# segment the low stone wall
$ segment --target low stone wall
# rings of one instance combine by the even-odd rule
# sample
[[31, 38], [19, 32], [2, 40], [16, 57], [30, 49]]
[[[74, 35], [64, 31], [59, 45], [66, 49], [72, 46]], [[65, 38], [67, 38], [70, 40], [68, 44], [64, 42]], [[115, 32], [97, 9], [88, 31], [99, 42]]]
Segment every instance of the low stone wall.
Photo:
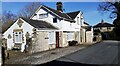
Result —
[[80, 44], [80, 32], [78, 31], [76, 32], [74, 32], [75, 41], [79, 42], [77, 43]]
[[68, 45], [67, 37], [67, 33], [63, 32], [63, 36], [62, 41], [63, 39], [63, 43], [62, 47], [67, 47]]
[[59, 47], [63, 47], [63, 32], [61, 32], [63, 31], [59, 32]]
[[48, 36], [48, 32], [46, 31], [41, 31], [37, 32], [36, 38], [35, 36], [32, 41], [32, 45], [30, 53], [34, 53], [48, 50], [56, 48], [55, 44], [48, 44], [49, 37]]
[[86, 43], [92, 43], [93, 41], [93, 32], [91, 31], [87, 31], [86, 34]]

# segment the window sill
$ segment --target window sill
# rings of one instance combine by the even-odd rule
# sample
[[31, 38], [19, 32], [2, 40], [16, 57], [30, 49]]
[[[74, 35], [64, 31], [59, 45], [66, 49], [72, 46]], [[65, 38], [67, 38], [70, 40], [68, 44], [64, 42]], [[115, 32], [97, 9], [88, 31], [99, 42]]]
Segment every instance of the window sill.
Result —
[[50, 45], [55, 45], [55, 43], [47, 43]]
[[23, 44], [21, 43], [14, 43], [17, 44]]

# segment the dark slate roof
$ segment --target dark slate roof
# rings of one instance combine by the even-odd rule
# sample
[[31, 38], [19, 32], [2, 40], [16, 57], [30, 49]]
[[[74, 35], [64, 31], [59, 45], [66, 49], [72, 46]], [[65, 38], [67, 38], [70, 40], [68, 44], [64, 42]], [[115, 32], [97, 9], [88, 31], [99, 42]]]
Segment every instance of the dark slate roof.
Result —
[[69, 21], [74, 22], [75, 22], [71, 17], [66, 14], [62, 12], [60, 12], [57, 10], [51, 8], [44, 5], [41, 5], [41, 8], [46, 9], [46, 8], [51, 11], [51, 13], [56, 15], [60, 17], [59, 18], [63, 19], [63, 18]]
[[13, 22], [7, 22], [2, 24], [1, 33], [4, 33], [9, 27], [10, 29], [10, 25], [11, 26], [15, 23]]
[[[44, 21], [39, 20], [38, 22], [38, 20], [34, 20], [26, 18], [20, 17], [21, 18], [34, 27], [40, 29], [59, 29], [55, 27], [49, 23], [48, 23]], [[2, 30], [0, 30], [0, 33], [4, 33], [9, 27], [10, 29], [10, 25], [11, 26], [15, 23], [13, 22], [10, 24], [8, 24], [6, 23], [2, 25]]]
[[[42, 8], [48, 11], [48, 12], [53, 14], [61, 19], [64, 19], [71, 22], [75, 22], [75, 20], [74, 20], [76, 16], [77, 16], [80, 11], [78, 11], [67, 13], [59, 12], [59, 11], [49, 7], [42, 4], [41, 7]], [[33, 15], [34, 15], [34, 14], [33, 13]]]
[[84, 22], [84, 24], [89, 25], [88, 23]]
[[31, 25], [36, 28], [41, 29], [59, 29], [55, 27], [49, 23], [48, 23], [44, 21], [38, 20], [34, 20], [26, 18], [21, 18]]
[[[41, 9], [42, 8], [46, 10], [50, 13], [54, 14], [56, 16], [61, 19], [65, 19], [66, 21], [75, 22], [71, 17], [66, 14], [62, 12], [60, 12], [57, 10], [56, 10], [44, 5], [41, 5]], [[35, 14], [36, 13], [32, 14], [35, 15]]]
[[113, 24], [105, 23], [99, 23], [93, 27], [114, 27], [114, 25]]
[[76, 12], [65, 13], [73, 19], [75, 19], [75, 18], [79, 13], [81, 11], [74, 11]]

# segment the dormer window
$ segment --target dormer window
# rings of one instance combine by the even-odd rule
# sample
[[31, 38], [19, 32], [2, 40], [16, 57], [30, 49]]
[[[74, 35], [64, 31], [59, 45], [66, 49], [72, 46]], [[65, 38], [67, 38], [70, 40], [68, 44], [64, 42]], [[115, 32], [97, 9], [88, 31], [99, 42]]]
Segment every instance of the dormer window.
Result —
[[57, 18], [53, 18], [53, 23], [57, 23]]
[[39, 18], [42, 19], [43, 18], [47, 18], [48, 17], [48, 13], [43, 13], [45, 14], [39, 14]]

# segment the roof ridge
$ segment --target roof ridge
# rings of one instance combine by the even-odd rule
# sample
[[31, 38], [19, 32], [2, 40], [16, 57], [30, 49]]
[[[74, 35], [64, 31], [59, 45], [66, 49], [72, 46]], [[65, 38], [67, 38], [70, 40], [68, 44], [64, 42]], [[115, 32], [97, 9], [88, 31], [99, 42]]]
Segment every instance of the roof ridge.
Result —
[[67, 13], [65, 13], [73, 19], [75, 19], [75, 18], [79, 13], [81, 11], [76, 11]]
[[81, 12], [79, 11], [80, 10], [76, 11], [66, 13], [66, 14], [70, 13]]
[[[43, 8], [47, 10], [48, 11], [49, 11], [59, 18], [62, 19], [63, 19], [67, 20], [71, 22], [71, 21], [74, 22], [74, 21], [70, 16], [65, 13], [59, 12], [59, 11], [49, 7], [43, 4], [41, 4], [39, 8], [38, 7], [37, 11], [41, 8]], [[32, 18], [32, 17], [31, 16], [31, 18]]]
[[64, 13], [66, 15], [71, 19], [72, 19], [68, 14]]
[[94, 26], [95, 27], [105, 27], [109, 26], [110, 27], [114, 26], [114, 24], [111, 24], [107, 22], [103, 22], [105, 23], [99, 23]]
[[85, 24], [89, 25], [90, 24], [84, 21]]
[[[37, 28], [41, 28], [39, 26], [41, 25], [37, 26], [35, 25], [39, 25], [37, 24], [35, 24], [36, 23], [42, 23], [40, 24], [46, 23], [46, 25], [48, 25], [50, 26], [46, 28], [48, 28], [51, 29], [49, 28], [58, 29], [57, 27], [52, 25], [51, 23], [41, 20], [37, 20], [26, 18], [22, 18], [23, 20], [32, 25], [37, 27]], [[45, 24], [43, 25], [42, 26], [42, 27], [45, 26], [44, 29], [46, 27]], [[34, 25], [33, 22], [34, 20], [35, 22], [34, 23]]]
[[[61, 17], [66, 19], [68, 19], [72, 20], [72, 18], [68, 15], [66, 13], [60, 12], [59, 11], [54, 9], [44, 5], [42, 6], [45, 7], [49, 9], [50, 10], [51, 9], [61, 14], [62, 14], [62, 16], [58, 15], [60, 14], [54, 13]], [[68, 17], [66, 18], [64, 17], [63, 15], [65, 15]]]
[[[105, 22], [103, 23], [100, 24], [108, 23], [106, 24], [111, 24], [111, 23]], [[112, 25], [113, 25], [114, 24], [112, 24]]]

